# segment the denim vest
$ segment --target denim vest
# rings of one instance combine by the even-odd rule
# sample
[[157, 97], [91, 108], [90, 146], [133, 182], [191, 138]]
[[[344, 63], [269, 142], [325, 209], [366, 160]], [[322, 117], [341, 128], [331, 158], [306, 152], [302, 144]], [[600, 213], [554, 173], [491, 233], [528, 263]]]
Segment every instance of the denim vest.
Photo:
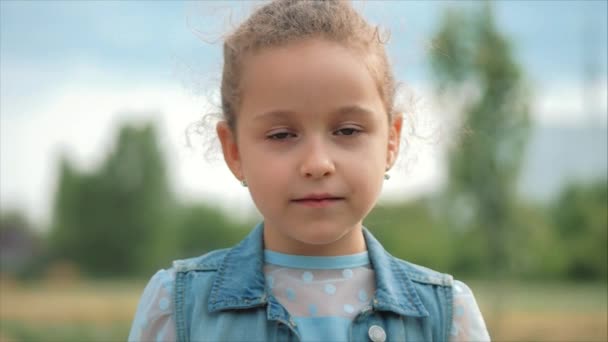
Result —
[[[174, 295], [176, 332], [178, 341], [300, 341], [298, 327], [283, 306], [270, 294], [265, 286], [263, 270], [263, 224], [259, 224], [241, 243], [232, 248], [214, 251], [196, 258], [174, 261], [173, 266], [176, 272]], [[363, 229], [370, 260], [376, 276], [376, 291], [369, 306], [356, 317], [350, 327], [349, 336], [351, 341], [381, 340], [383, 336], [388, 341], [448, 341], [452, 322], [452, 277], [397, 259], [388, 254], [368, 230]], [[374, 337], [372, 332], [383, 331], [380, 339]]]

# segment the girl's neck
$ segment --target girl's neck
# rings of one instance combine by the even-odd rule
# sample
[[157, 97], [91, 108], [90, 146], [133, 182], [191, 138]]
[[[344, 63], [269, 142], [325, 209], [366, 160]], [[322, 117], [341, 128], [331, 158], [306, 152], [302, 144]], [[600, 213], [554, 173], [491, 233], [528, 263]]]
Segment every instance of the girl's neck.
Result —
[[308, 256], [336, 256], [356, 254], [367, 251], [366, 245], [361, 226], [359, 226], [337, 240], [328, 244], [322, 244], [316, 245], [303, 243], [299, 241], [283, 239], [278, 238], [275, 234], [269, 234], [265, 228], [264, 232], [264, 248], [276, 252], [286, 254]]

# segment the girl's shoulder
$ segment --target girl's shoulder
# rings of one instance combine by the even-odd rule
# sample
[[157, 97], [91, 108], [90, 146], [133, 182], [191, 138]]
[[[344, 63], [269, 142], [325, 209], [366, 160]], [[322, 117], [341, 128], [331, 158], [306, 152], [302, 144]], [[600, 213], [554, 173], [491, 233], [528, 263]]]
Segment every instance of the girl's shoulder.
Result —
[[[167, 269], [161, 269], [156, 272], [149, 280], [144, 289], [140, 299], [140, 303], [151, 303], [156, 302], [161, 303], [160, 299], [165, 298], [170, 298], [173, 289], [175, 277], [175, 271], [172, 267]], [[160, 307], [164, 307], [164, 305], [160, 305]], [[166, 301], [162, 301], [163, 303]]]
[[174, 260], [170, 268], [158, 270], [149, 280], [143, 292], [141, 299], [142, 302], [153, 302], [160, 298], [171, 298], [176, 277], [176, 273], [192, 271], [213, 271], [218, 269], [221, 264], [228, 249], [221, 249], [209, 252], [200, 256], [191, 258]]
[[176, 260], [172, 262], [172, 269], [176, 272], [201, 271], [214, 271], [218, 269], [222, 263], [227, 252], [230, 251], [230, 248], [225, 248], [212, 251], [197, 257]]
[[441, 287], [445, 289], [444, 293], [449, 293], [451, 305], [450, 314], [452, 319], [451, 324], [449, 342], [472, 341], [490, 341], [490, 337], [484, 320], [472, 290], [463, 282], [459, 280], [455, 280], [451, 275], [439, 272], [423, 266], [395, 258], [395, 259], [407, 276], [413, 283], [422, 301], [424, 302], [427, 309], [431, 309], [434, 303], [433, 298], [438, 298], [434, 295], [429, 297], [424, 295], [429, 293], [428, 289], [432, 288], [436, 290]]
[[[141, 297], [138, 306], [128, 339], [128, 341], [159, 340], [175, 340], [175, 332], [172, 318], [173, 306], [172, 296], [174, 284], [175, 274], [174, 269], [162, 269], [154, 274], [146, 286]], [[149, 328], [154, 326], [154, 330]]]
[[410, 262], [394, 257], [392, 257], [394, 261], [401, 269], [409, 279], [417, 283], [421, 283], [431, 285], [435, 285], [451, 287], [454, 286], [455, 282], [454, 278], [449, 274], [440, 272], [427, 267]]
[[174, 298], [175, 282], [178, 273], [194, 271], [212, 272], [218, 270], [228, 249], [221, 249], [212, 251], [200, 256], [186, 259], [177, 260], [173, 261], [170, 268], [159, 270], [151, 277], [146, 286], [141, 297], [130, 333], [128, 341], [156, 340], [176, 340], [175, 336], [175, 323], [173, 319], [173, 315], [175, 307]]
[[455, 280], [453, 288], [453, 315], [450, 337], [450, 342], [469, 341], [490, 341], [490, 337], [484, 320], [472, 290], [463, 282]]

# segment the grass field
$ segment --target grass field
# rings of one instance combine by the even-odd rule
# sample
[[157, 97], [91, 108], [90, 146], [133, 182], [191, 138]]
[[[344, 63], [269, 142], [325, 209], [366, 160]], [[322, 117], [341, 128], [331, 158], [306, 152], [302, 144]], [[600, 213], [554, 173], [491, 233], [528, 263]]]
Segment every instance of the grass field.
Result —
[[[0, 342], [17, 341], [125, 341], [136, 306], [145, 282], [80, 282], [72, 284], [45, 284], [41, 283], [24, 285], [5, 281], [0, 283]], [[606, 284], [511, 284], [497, 286], [482, 282], [470, 282], [486, 319], [493, 341], [608, 341], [607, 327], [608, 323]], [[496, 293], [503, 293], [499, 298]]]
[[[608, 318], [606, 284], [557, 284], [553, 283], [511, 284], [497, 286], [486, 283], [472, 283], [468, 284], [473, 288], [492, 337], [496, 341], [608, 341]], [[504, 295], [497, 296], [498, 292]]]

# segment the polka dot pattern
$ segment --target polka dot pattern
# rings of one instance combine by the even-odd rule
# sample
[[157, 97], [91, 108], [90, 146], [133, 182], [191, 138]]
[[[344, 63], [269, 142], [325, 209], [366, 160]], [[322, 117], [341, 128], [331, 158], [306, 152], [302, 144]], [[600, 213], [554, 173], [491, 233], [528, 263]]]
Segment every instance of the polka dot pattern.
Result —
[[265, 273], [266, 287], [294, 318], [303, 317], [331, 317], [353, 318], [367, 305], [374, 290], [374, 274], [372, 269], [368, 267], [345, 268], [339, 269], [312, 269], [292, 268], [267, 264], [264, 269]]

